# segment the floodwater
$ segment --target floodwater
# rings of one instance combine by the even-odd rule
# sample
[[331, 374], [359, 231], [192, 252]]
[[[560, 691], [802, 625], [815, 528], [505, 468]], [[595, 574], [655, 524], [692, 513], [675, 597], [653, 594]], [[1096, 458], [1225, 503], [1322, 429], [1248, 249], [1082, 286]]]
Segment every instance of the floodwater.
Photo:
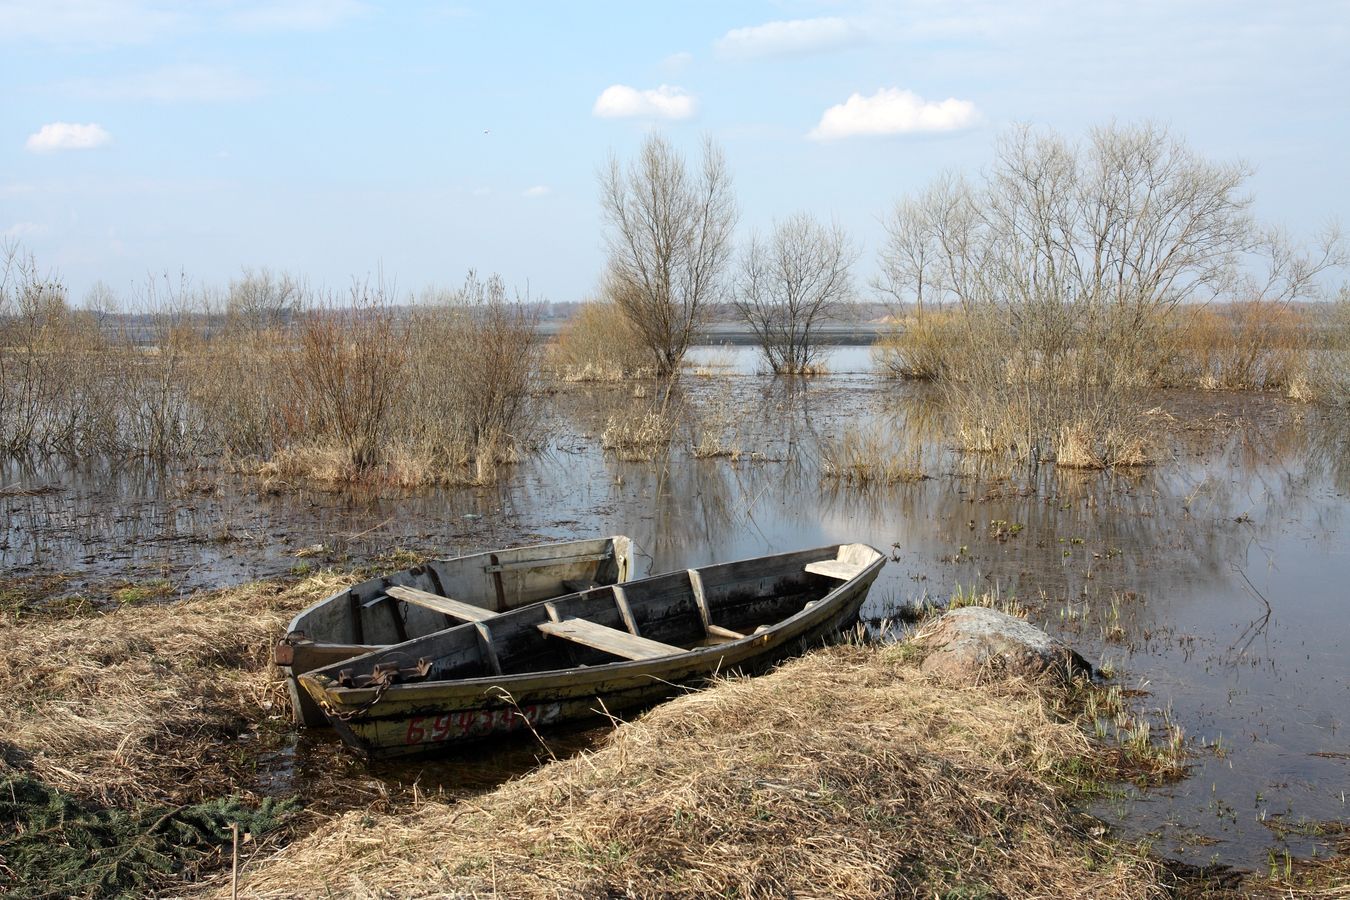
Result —
[[[1126, 792], [1096, 809], [1127, 835], [1154, 835], [1159, 852], [1190, 862], [1264, 868], [1269, 852], [1303, 855], [1322, 849], [1313, 823], [1350, 818], [1350, 422], [1277, 399], [1251, 395], [1163, 394], [1156, 414], [1167, 451], [1160, 465], [1134, 472], [1088, 473], [1042, 471], [1009, 477], [985, 459], [951, 452], [923, 388], [883, 381], [870, 374], [867, 348], [830, 348], [830, 375], [795, 384], [761, 375], [748, 347], [698, 348], [692, 372], [669, 407], [686, 418], [669, 453], [652, 462], [620, 462], [600, 449], [600, 436], [614, 410], [651, 404], [650, 386], [567, 385], [541, 402], [552, 435], [547, 446], [494, 488], [351, 494], [292, 488], [266, 494], [254, 480], [199, 471], [157, 472], [99, 464], [11, 465], [0, 471], [0, 566], [10, 579], [68, 578], [59, 590], [105, 595], [121, 584], [162, 577], [180, 592], [327, 564], [363, 564], [397, 549], [448, 555], [528, 541], [624, 533], [640, 547], [639, 574], [840, 541], [865, 541], [891, 555], [862, 613], [872, 629], [896, 629], [907, 608], [974, 589], [1017, 598], [1036, 620], [1097, 662], [1108, 662], [1155, 722], [1182, 725], [1193, 750], [1191, 776], [1168, 787]], [[450, 763], [368, 771], [345, 762], [332, 739], [306, 735], [277, 752], [279, 779], [349, 778], [355, 794], [385, 792], [390, 784], [449, 785], [455, 778], [488, 782], [530, 765], [543, 754], [528, 740], [511, 746], [505, 767], [485, 749], [463, 751]], [[913, 483], [861, 490], [821, 480], [820, 445], [850, 428], [881, 427], [928, 478]], [[710, 428], [738, 456], [697, 460], [688, 449]], [[558, 736], [558, 753], [586, 745], [593, 735]]]

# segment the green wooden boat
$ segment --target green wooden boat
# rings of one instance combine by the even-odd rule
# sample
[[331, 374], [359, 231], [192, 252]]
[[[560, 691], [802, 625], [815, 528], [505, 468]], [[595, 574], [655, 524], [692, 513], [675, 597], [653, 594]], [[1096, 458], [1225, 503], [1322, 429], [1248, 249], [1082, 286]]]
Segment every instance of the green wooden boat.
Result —
[[684, 685], [729, 670], [756, 671], [852, 624], [886, 558], [873, 548], [856, 542], [684, 570], [579, 592], [454, 627], [304, 674], [298, 680], [349, 745], [371, 760], [425, 752], [448, 744], [638, 707], [665, 698]]
[[369, 579], [305, 608], [291, 621], [286, 636], [275, 648], [274, 659], [287, 678], [296, 723], [309, 727], [328, 726], [328, 720], [296, 681], [305, 672], [433, 633], [460, 622], [473, 621], [589, 587], [624, 582], [632, 575], [631, 540], [623, 535], [606, 538], [524, 546], [429, 562], [400, 572]]

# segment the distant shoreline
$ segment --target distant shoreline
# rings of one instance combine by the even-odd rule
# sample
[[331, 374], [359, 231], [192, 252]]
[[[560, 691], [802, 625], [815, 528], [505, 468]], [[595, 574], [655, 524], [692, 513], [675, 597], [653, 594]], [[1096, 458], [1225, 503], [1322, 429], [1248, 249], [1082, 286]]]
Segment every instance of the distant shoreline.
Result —
[[[870, 322], [856, 323], [830, 323], [814, 328], [819, 344], [841, 346], [870, 346], [876, 343], [886, 331], [886, 325]], [[702, 328], [695, 339], [695, 344], [705, 346], [710, 345], [755, 346], [758, 342], [753, 333], [744, 324], [732, 322], [716, 322]], [[545, 337], [557, 337], [568, 320], [560, 319], [541, 320], [536, 327], [536, 334]]]

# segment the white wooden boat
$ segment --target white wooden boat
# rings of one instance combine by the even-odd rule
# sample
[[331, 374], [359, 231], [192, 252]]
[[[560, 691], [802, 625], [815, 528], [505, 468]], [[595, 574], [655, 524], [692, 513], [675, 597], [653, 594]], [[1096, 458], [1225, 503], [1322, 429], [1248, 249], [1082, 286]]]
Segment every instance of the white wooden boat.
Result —
[[852, 624], [886, 557], [864, 544], [845, 544], [702, 567], [582, 591], [448, 629], [304, 674], [299, 680], [348, 744], [369, 758], [385, 758], [426, 751], [455, 742], [637, 707], [664, 698], [684, 685], [724, 671], [755, 671]]
[[524, 546], [429, 562], [400, 572], [372, 578], [307, 607], [292, 620], [285, 636], [275, 649], [275, 661], [287, 678], [296, 722], [306, 726], [326, 726], [328, 721], [295, 680], [304, 672], [430, 634], [465, 621], [472, 621], [593, 586], [611, 585], [628, 580], [632, 573], [631, 540], [623, 535], [599, 539]]

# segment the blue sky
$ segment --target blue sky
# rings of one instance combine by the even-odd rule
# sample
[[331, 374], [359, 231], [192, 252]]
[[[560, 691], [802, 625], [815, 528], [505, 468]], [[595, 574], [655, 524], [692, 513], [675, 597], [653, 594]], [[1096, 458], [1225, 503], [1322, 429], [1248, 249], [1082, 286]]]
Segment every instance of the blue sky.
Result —
[[67, 282], [76, 301], [99, 278], [127, 297], [152, 274], [185, 272], [195, 284], [224, 286], [246, 266], [289, 270], [334, 288], [381, 268], [404, 291], [459, 283], [471, 266], [551, 300], [577, 300], [593, 289], [604, 261], [596, 173], [611, 152], [627, 158], [654, 127], [694, 155], [704, 133], [722, 143], [735, 179], [744, 235], [800, 208], [839, 221], [863, 247], [858, 277], [870, 276], [887, 207], [946, 169], [977, 170], [988, 162], [995, 137], [1011, 122], [1031, 122], [1074, 135], [1111, 120], [1161, 120], [1213, 159], [1243, 159], [1258, 169], [1250, 184], [1260, 216], [1303, 236], [1350, 212], [1350, 2], [900, 2], [465, 4], [344, 0], [200, 0], [0, 0], [0, 237], [18, 241]]

